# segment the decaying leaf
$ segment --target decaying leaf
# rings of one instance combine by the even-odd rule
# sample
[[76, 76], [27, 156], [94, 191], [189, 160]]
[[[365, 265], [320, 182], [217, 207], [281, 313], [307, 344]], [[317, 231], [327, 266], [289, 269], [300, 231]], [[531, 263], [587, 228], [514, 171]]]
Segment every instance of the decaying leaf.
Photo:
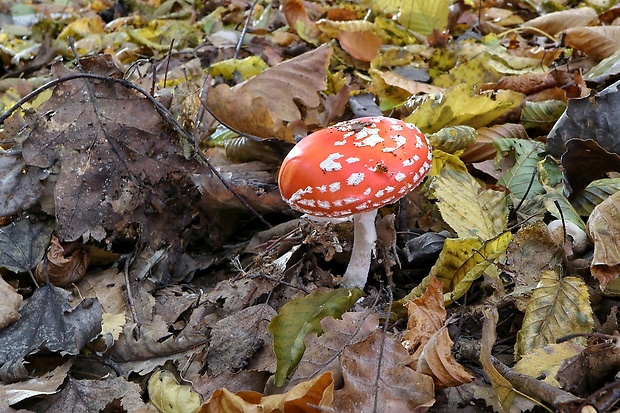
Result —
[[614, 26], [598, 26], [594, 27], [576, 27], [568, 28], [565, 32], [564, 40], [567, 45], [581, 51], [594, 59], [601, 60], [608, 57], [614, 53], [620, 50], [620, 27]]
[[261, 347], [270, 344], [271, 338], [267, 332], [267, 326], [276, 313], [274, 309], [265, 304], [249, 307], [221, 320], [214, 324], [211, 333], [211, 339], [207, 359], [210, 374], [217, 375], [226, 370], [238, 371], [245, 366]]
[[591, 267], [592, 275], [600, 282], [601, 288], [605, 288], [608, 284], [617, 279], [620, 273], [620, 246], [617, 241], [620, 236], [620, 192], [616, 192], [594, 208], [587, 223], [587, 227], [588, 233], [594, 244], [594, 255], [592, 259]]
[[35, 270], [35, 278], [41, 283], [45, 283], [48, 276], [50, 282], [54, 285], [63, 287], [76, 282], [84, 276], [90, 262], [89, 251], [76, 245], [74, 249], [66, 251], [56, 236], [52, 236], [49, 250], [47, 254], [47, 260], [39, 262]]
[[554, 36], [562, 31], [570, 28], [583, 27], [588, 26], [597, 20], [597, 11], [590, 7], [581, 7], [579, 8], [571, 9], [554, 12], [543, 15], [523, 23], [523, 28], [534, 28], [553, 36]]
[[24, 363], [24, 358], [30, 354], [37, 353], [44, 348], [50, 351], [65, 354], [78, 354], [84, 345], [98, 335], [101, 330], [102, 309], [97, 300], [89, 299], [85, 300], [72, 310], [69, 306], [67, 299], [68, 293], [62, 289], [46, 284], [36, 290], [21, 310], [19, 320], [0, 331], [0, 379], [4, 382], [10, 382], [27, 378], [27, 373]]
[[13, 215], [33, 206], [38, 201], [43, 189], [41, 181], [50, 173], [36, 168], [27, 168], [19, 150], [13, 149], [4, 151], [0, 147], [0, 170], [4, 171], [0, 179], [0, 216], [8, 216]]
[[435, 385], [439, 388], [452, 387], [471, 382], [472, 378], [454, 358], [452, 354], [453, 343], [445, 326], [446, 316], [443, 297], [443, 283], [434, 278], [423, 296], [407, 303], [409, 316], [402, 344], [412, 355], [409, 365], [417, 371], [433, 378]]
[[343, 31], [345, 30], [339, 32], [338, 37], [341, 47], [354, 57], [360, 60], [369, 62], [375, 58], [382, 44], [381, 38], [372, 31]]
[[0, 228], [0, 267], [4, 267], [15, 272], [28, 272], [42, 260], [49, 242], [54, 226], [52, 222], [36, 222], [32, 223], [27, 219], [21, 220]]
[[15, 289], [0, 277], [0, 297], [3, 297], [0, 301], [0, 329], [2, 329], [19, 318], [19, 314], [18, 310], [23, 300], [23, 297], [15, 291]]
[[[68, 362], [40, 376], [34, 377], [20, 382], [8, 384], [0, 384], [0, 400], [7, 402], [10, 406], [30, 398], [44, 396], [53, 394], [57, 392], [60, 386], [64, 383], [72, 363]], [[2, 411], [1, 406], [0, 404], [0, 411]]]
[[[61, 170], [54, 188], [55, 212], [57, 219], [57, 236], [62, 241], [73, 241], [80, 237], [102, 240], [106, 235], [106, 231], [131, 222], [139, 222], [145, 226], [143, 231], [149, 244], [159, 245], [164, 238], [177, 237], [177, 231], [188, 223], [192, 202], [198, 194], [189, 180], [188, 172], [202, 170], [198, 162], [185, 159], [173, 135], [165, 131], [163, 121], [150, 102], [118, 84], [86, 79], [74, 79], [59, 84], [48, 101], [42, 104], [38, 116], [30, 121], [35, 125], [23, 145], [23, 156], [27, 164], [46, 169], [58, 164]], [[102, 75], [119, 74], [118, 70], [109, 57], [98, 56], [81, 62], [90, 73]], [[59, 64], [54, 67], [55, 77], [69, 76], [76, 73]], [[164, 211], [169, 218], [165, 219], [168, 230], [156, 227], [162, 223], [161, 215], [155, 211]]]
[[117, 377], [97, 380], [77, 380], [71, 377], [68, 382], [51, 408], [46, 411], [52, 413], [61, 413], [69, 411], [103, 411], [107, 406], [118, 404], [119, 407], [125, 411], [143, 411], [147, 413], [154, 413], [153, 410], [148, 409], [140, 396], [141, 391], [140, 386], [123, 379], [122, 377]]
[[508, 213], [505, 193], [491, 189], [484, 189], [467, 171], [466, 166], [455, 156], [446, 154], [440, 155], [436, 150], [434, 154], [435, 165], [440, 164], [439, 157], [446, 160], [438, 175], [433, 177], [430, 187], [431, 197], [438, 200], [439, 208], [443, 218], [456, 232], [462, 238], [475, 237], [484, 240], [488, 240], [494, 237], [506, 229]]
[[326, 317], [321, 320], [321, 327], [324, 333], [319, 336], [315, 333], [309, 334], [304, 341], [306, 349], [287, 385], [287, 389], [303, 381], [312, 379], [318, 375], [328, 371], [333, 375], [336, 386], [340, 387], [342, 380], [342, 375], [340, 367], [340, 356], [345, 347], [363, 340], [376, 330], [379, 324], [379, 318], [377, 314], [367, 311], [362, 312], [347, 312], [342, 315], [342, 320], [331, 317]]
[[[341, 363], [344, 382], [344, 387], [336, 392], [335, 405], [338, 412], [347, 413], [373, 411], [375, 403], [377, 407], [376, 411], [398, 411], [407, 412], [430, 407], [435, 402], [433, 381], [431, 377], [417, 372], [406, 365], [409, 359], [409, 355], [405, 348], [397, 341], [391, 338], [383, 336], [380, 330], [376, 330], [370, 337], [363, 341], [347, 347], [341, 358]], [[377, 363], [380, 358], [382, 363]]]

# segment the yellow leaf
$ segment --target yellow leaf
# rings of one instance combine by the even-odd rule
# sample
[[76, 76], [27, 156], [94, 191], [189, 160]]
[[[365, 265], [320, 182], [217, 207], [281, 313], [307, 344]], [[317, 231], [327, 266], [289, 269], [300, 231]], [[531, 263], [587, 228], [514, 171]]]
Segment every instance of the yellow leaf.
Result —
[[544, 377], [543, 381], [556, 387], [561, 387], [558, 382], [556, 376], [562, 364], [567, 360], [580, 353], [584, 347], [573, 341], [568, 341], [560, 344], [551, 344], [539, 349], [532, 350], [530, 353], [524, 355], [513, 368], [516, 372], [528, 375], [534, 377]]
[[403, 0], [400, 7], [399, 20], [402, 25], [408, 29], [418, 33], [424, 36], [428, 36], [435, 30], [443, 31], [447, 27], [449, 10], [449, 1], [445, 0]]
[[270, 68], [260, 56], [250, 56], [243, 59], [227, 59], [210, 65], [209, 70], [209, 74], [213, 76], [221, 76], [227, 80], [232, 80], [235, 73], [236, 72], [240, 74], [242, 80], [246, 80], [261, 73]]
[[438, 206], [443, 219], [454, 229], [460, 238], [477, 238], [485, 241], [493, 238], [504, 231], [507, 227], [508, 211], [505, 193], [490, 189], [485, 189], [468, 173], [460, 160], [455, 155], [450, 155], [451, 163], [445, 163], [437, 176], [434, 176], [430, 184], [429, 196], [438, 201]]
[[64, 28], [58, 36], [59, 40], [72, 36], [75, 38], [81, 38], [91, 34], [100, 34], [104, 33], [104, 29], [105, 23], [98, 14], [94, 16], [81, 18], [74, 21]]
[[447, 90], [443, 94], [435, 95], [430, 95], [404, 120], [417, 126], [425, 133], [436, 132], [446, 126], [465, 125], [477, 128], [485, 126], [497, 118], [512, 109], [518, 107], [525, 95], [509, 90], [502, 90], [495, 92], [484, 92], [480, 94], [474, 93], [468, 84], [461, 84]]
[[148, 384], [148, 390], [150, 402], [162, 413], [195, 413], [200, 407], [200, 396], [193, 390], [191, 386], [183, 385], [179, 385], [173, 374], [164, 370], [154, 373], [150, 378]]
[[511, 232], [505, 232], [500, 236], [485, 242], [475, 238], [463, 239], [446, 239], [443, 249], [436, 263], [431, 269], [429, 277], [435, 277], [444, 283], [444, 302], [449, 303], [463, 296], [468, 290], [473, 282], [482, 275], [493, 262], [505, 252], [512, 236]]
[[557, 271], [547, 270], [542, 273], [538, 286], [534, 291], [526, 309], [521, 329], [517, 335], [517, 342], [515, 346], [515, 358], [520, 358], [534, 349], [543, 347], [554, 342], [559, 338], [574, 333], [588, 333], [592, 331], [594, 324], [593, 313], [589, 300], [589, 294], [585, 282], [580, 278], [570, 276], [561, 278]]

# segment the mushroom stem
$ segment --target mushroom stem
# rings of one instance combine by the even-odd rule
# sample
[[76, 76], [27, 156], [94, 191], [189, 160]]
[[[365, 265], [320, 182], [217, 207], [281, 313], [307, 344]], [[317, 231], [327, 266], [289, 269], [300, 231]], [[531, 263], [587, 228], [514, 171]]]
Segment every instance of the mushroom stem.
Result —
[[367, 280], [371, 262], [372, 250], [377, 238], [375, 223], [377, 209], [365, 211], [354, 216], [354, 241], [350, 261], [341, 283], [342, 287], [349, 288], [359, 287], [363, 289]]

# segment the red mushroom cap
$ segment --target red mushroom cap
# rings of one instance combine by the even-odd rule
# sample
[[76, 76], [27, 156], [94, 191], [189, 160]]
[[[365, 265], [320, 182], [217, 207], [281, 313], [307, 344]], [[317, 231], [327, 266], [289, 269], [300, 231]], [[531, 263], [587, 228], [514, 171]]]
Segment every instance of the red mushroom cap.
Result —
[[294, 209], [314, 216], [331, 217], [343, 217], [382, 207], [401, 198], [418, 185], [431, 169], [431, 148], [424, 134], [415, 126], [396, 119], [378, 116], [360, 118], [339, 123], [306, 136], [294, 147], [283, 161], [279, 174], [279, 186], [283, 199]]

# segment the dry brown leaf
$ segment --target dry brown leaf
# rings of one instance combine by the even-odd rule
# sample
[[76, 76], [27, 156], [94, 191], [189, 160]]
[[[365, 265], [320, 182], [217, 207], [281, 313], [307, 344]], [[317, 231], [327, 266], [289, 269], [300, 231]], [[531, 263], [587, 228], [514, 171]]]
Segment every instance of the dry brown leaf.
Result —
[[620, 192], [616, 192], [604, 201], [595, 207], [588, 220], [587, 225], [588, 234], [594, 243], [594, 253], [591, 264], [591, 270], [592, 274], [600, 283], [603, 289], [611, 282], [618, 278], [620, 271], [620, 246], [618, 242], [620, 238]]
[[284, 0], [281, 6], [288, 24], [293, 29], [294, 29], [301, 38], [311, 43], [315, 42], [320, 34], [320, 31], [315, 22], [311, 20], [303, 3], [301, 0]]
[[313, 50], [282, 63], [232, 88], [223, 83], [210, 90], [207, 99], [207, 105], [226, 125], [251, 135], [266, 138], [277, 138], [292, 141], [292, 133], [285, 127], [285, 123], [302, 120], [298, 103], [310, 109], [318, 107], [321, 103], [319, 93], [327, 88], [327, 68], [333, 50], [327, 43]]
[[565, 44], [578, 50], [590, 57], [597, 60], [601, 60], [610, 56], [615, 52], [620, 50], [620, 26], [608, 26], [602, 27], [580, 27], [570, 28], [565, 31]]
[[555, 12], [540, 16], [524, 23], [522, 27], [527, 28], [532, 27], [554, 36], [564, 30], [571, 28], [578, 28], [588, 26], [597, 21], [597, 13], [592, 7], [582, 7], [573, 9]]
[[[377, 411], [382, 412], [407, 412], [424, 411], [434, 403], [434, 386], [432, 378], [428, 376], [415, 371], [407, 366], [409, 356], [406, 350], [399, 342], [384, 336], [378, 330], [366, 340], [347, 347], [341, 358], [344, 382], [343, 390], [336, 391], [334, 405], [339, 413], [353, 413]], [[377, 372], [379, 359], [381, 359], [381, 371]], [[375, 397], [377, 409], [374, 409]], [[380, 378], [377, 382], [377, 374]]]
[[40, 262], [35, 269], [34, 273], [37, 280], [42, 284], [46, 283], [46, 270], [48, 274], [50, 282], [54, 285], [63, 287], [79, 281], [85, 274], [90, 262], [88, 250], [72, 244], [66, 250], [60, 242], [57, 237], [53, 235], [51, 239], [49, 251], [47, 253], [47, 259]]
[[0, 297], [3, 297], [0, 301], [0, 329], [2, 329], [15, 321], [19, 318], [19, 314], [18, 310], [23, 299], [22, 295], [18, 294], [15, 289], [0, 277]]
[[342, 48], [355, 58], [362, 61], [370, 62], [375, 58], [382, 44], [381, 38], [372, 31], [340, 31], [338, 34], [338, 39]]
[[443, 293], [443, 283], [435, 278], [433, 278], [429, 286], [421, 297], [407, 303], [408, 315], [407, 329], [403, 336], [402, 343], [412, 356], [409, 364], [412, 368], [416, 368], [420, 355], [429, 339], [443, 326], [446, 318], [446, 311], [444, 306]]
[[330, 373], [325, 373], [315, 379], [299, 384], [284, 394], [265, 396], [259, 393], [250, 391], [243, 391], [235, 394], [225, 389], [216, 390], [208, 401], [204, 403], [198, 413], [300, 413], [316, 413], [320, 412], [319, 408], [327, 408], [331, 407], [334, 395], [333, 388], [333, 380]]
[[306, 350], [287, 386], [289, 388], [305, 380], [309, 380], [326, 371], [331, 372], [338, 388], [342, 381], [342, 377], [339, 357], [346, 345], [350, 345], [366, 339], [379, 326], [379, 319], [378, 315], [367, 310], [363, 312], [348, 312], [343, 314], [342, 319], [335, 319], [331, 317], [325, 317], [321, 322], [323, 333], [320, 337], [315, 333], [308, 335], [305, 339]]
[[443, 326], [438, 332], [434, 334], [426, 344], [418, 361], [416, 370], [421, 373], [431, 376], [434, 380], [435, 385], [439, 388], [453, 387], [472, 382], [474, 378], [456, 360], [452, 354], [453, 341], [450, 337], [447, 326]]

